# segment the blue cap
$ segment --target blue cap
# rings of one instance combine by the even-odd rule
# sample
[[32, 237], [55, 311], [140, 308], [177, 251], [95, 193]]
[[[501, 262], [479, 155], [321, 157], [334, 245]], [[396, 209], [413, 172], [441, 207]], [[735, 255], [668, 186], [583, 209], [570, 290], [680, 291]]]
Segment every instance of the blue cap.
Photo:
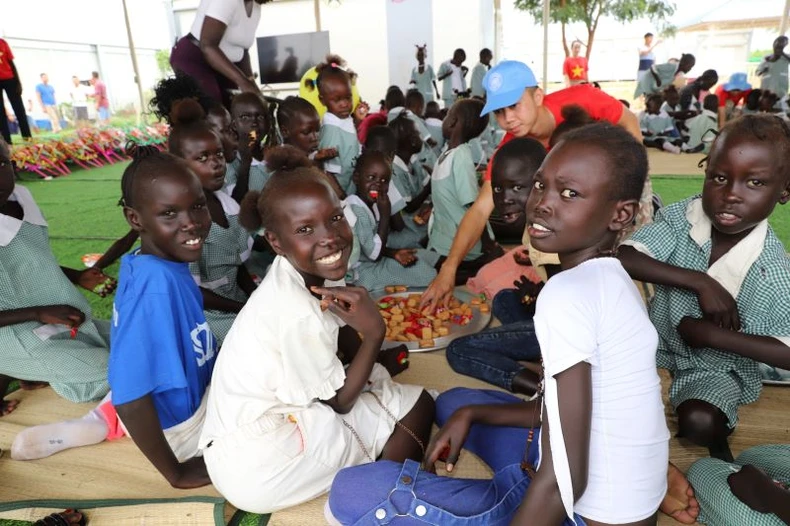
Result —
[[747, 81], [747, 73], [733, 73], [730, 78], [728, 82], [723, 85], [725, 91], [731, 91], [735, 90], [744, 91], [749, 90], [753, 87]]
[[483, 80], [483, 86], [486, 92], [486, 103], [481, 115], [481, 117], [493, 111], [513, 105], [521, 98], [525, 89], [538, 86], [534, 73], [527, 65], [519, 61], [502, 61], [488, 71]]

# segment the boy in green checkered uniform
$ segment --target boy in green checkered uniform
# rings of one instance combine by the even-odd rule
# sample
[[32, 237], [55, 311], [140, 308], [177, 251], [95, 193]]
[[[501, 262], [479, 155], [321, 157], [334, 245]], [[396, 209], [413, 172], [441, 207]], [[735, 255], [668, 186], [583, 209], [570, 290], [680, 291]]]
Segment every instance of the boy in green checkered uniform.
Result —
[[757, 401], [762, 387], [760, 361], [770, 367], [790, 370], [790, 259], [766, 220], [777, 205], [790, 201], [790, 128], [774, 116], [748, 115], [727, 124], [713, 144], [707, 166], [702, 196], [693, 197], [660, 210], [654, 223], [638, 230], [619, 252], [624, 265], [633, 278], [656, 284], [656, 292], [650, 306], [650, 316], [660, 335], [657, 364], [671, 372], [673, 379], [668, 395], [678, 415], [679, 435], [709, 449], [711, 456], [732, 461], [727, 439], [737, 423], [739, 406]]

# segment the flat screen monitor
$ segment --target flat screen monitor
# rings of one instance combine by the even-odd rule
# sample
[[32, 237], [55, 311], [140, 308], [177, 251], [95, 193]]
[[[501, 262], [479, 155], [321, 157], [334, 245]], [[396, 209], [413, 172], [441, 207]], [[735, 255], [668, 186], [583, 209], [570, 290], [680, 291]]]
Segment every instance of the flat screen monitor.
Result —
[[322, 62], [330, 51], [329, 36], [329, 31], [313, 32], [271, 36], [257, 38], [257, 46], [261, 84], [274, 84], [299, 82], [304, 73], [316, 65]]

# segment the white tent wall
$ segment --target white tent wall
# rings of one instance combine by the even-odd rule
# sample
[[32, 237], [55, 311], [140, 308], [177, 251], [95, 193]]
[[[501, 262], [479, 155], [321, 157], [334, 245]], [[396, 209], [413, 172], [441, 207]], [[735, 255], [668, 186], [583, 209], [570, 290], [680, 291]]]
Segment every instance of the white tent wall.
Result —
[[[330, 43], [332, 51], [342, 56], [359, 76], [358, 85], [361, 97], [374, 105], [383, 98], [389, 85], [396, 84], [406, 87], [411, 69], [414, 65], [415, 44], [427, 43], [429, 48], [428, 60], [437, 70], [440, 63], [451, 58], [453, 50], [458, 47], [466, 48], [470, 70], [476, 62], [481, 47], [494, 48], [493, 0], [403, 0], [396, 2], [389, 0], [342, 0], [338, 3], [320, 0], [322, 30], [330, 31]], [[279, 0], [262, 6], [262, 15], [256, 36], [266, 36], [315, 31], [314, 0]], [[182, 35], [190, 31], [198, 0], [174, 0], [175, 24], [178, 33]], [[251, 57], [254, 72], [258, 69], [257, 54], [253, 45]], [[279, 94], [284, 95], [294, 90], [295, 85], [278, 87]]]
[[[429, 49], [432, 63], [437, 70], [439, 65], [443, 62], [451, 59], [456, 48], [464, 48], [467, 58], [465, 65], [471, 70], [466, 80], [469, 82], [472, 69], [479, 59], [479, 52], [484, 46], [494, 51], [494, 0], [433, 0], [434, 39], [433, 48]], [[501, 57], [494, 57], [495, 62]]]
[[[432, 56], [433, 36], [433, 12], [432, 8], [433, 0], [408, 0], [400, 2], [386, 2], [388, 54], [389, 62], [389, 78], [390, 84], [397, 85], [404, 89], [408, 88], [411, 71], [416, 64], [416, 46], [428, 45], [429, 56]], [[437, 68], [439, 63], [434, 63]]]
[[[54, 0], [2, 0], [3, 4], [13, 5], [10, 9], [3, 8], [0, 20], [0, 36], [7, 40], [15, 56], [15, 60], [25, 91], [22, 98], [35, 100], [35, 86], [40, 82], [39, 73], [47, 72], [59, 102], [70, 102], [71, 76], [76, 75], [85, 80], [89, 79], [92, 71], [97, 70], [107, 85], [111, 107], [114, 111], [138, 103], [121, 2], [113, 0], [74, 0], [66, 2]], [[167, 16], [168, 2], [164, 0], [135, 0], [129, 3], [129, 11], [144, 91], [150, 89], [160, 76], [155, 57], [156, 50], [170, 48], [172, 44], [172, 33]]]
[[[341, 4], [329, 6], [325, 0], [321, 0], [321, 29], [330, 32], [330, 45], [332, 52], [340, 55], [359, 76], [358, 87], [364, 99], [373, 101], [375, 97], [382, 97], [388, 85], [386, 73], [388, 67], [386, 7], [383, 0], [343, 0]], [[255, 36], [270, 36], [316, 31], [313, 0], [281, 0], [263, 6], [261, 19]], [[176, 15], [176, 26], [180, 35], [188, 33], [191, 29], [198, 2], [194, 0], [174, 0], [173, 5]], [[298, 86], [292, 84], [273, 86], [279, 96], [295, 93]], [[258, 71], [257, 48], [255, 44], [250, 50], [253, 71]]]

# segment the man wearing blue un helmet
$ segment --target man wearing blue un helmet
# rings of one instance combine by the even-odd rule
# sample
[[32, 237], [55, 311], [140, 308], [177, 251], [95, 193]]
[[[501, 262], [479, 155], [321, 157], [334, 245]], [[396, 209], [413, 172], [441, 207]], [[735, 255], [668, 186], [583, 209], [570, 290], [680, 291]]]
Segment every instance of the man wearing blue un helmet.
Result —
[[[580, 84], [548, 94], [541, 89], [533, 72], [527, 65], [519, 61], [502, 61], [490, 70], [483, 79], [486, 96], [486, 104], [481, 115], [493, 112], [499, 125], [506, 133], [499, 145], [500, 147], [514, 138], [529, 137], [537, 140], [547, 147], [554, 131], [564, 121], [563, 108], [577, 106], [584, 110], [593, 120], [604, 120], [625, 128], [641, 142], [642, 138], [638, 120], [620, 101], [589, 84]], [[439, 273], [423, 296], [423, 305], [434, 307], [450, 300], [454, 288], [458, 266], [480, 237], [494, 208], [491, 180], [491, 165], [490, 161], [477, 199], [465, 214], [454, 239], [450, 252]], [[649, 179], [646, 183], [637, 223], [641, 224], [652, 219], [652, 192]]]

